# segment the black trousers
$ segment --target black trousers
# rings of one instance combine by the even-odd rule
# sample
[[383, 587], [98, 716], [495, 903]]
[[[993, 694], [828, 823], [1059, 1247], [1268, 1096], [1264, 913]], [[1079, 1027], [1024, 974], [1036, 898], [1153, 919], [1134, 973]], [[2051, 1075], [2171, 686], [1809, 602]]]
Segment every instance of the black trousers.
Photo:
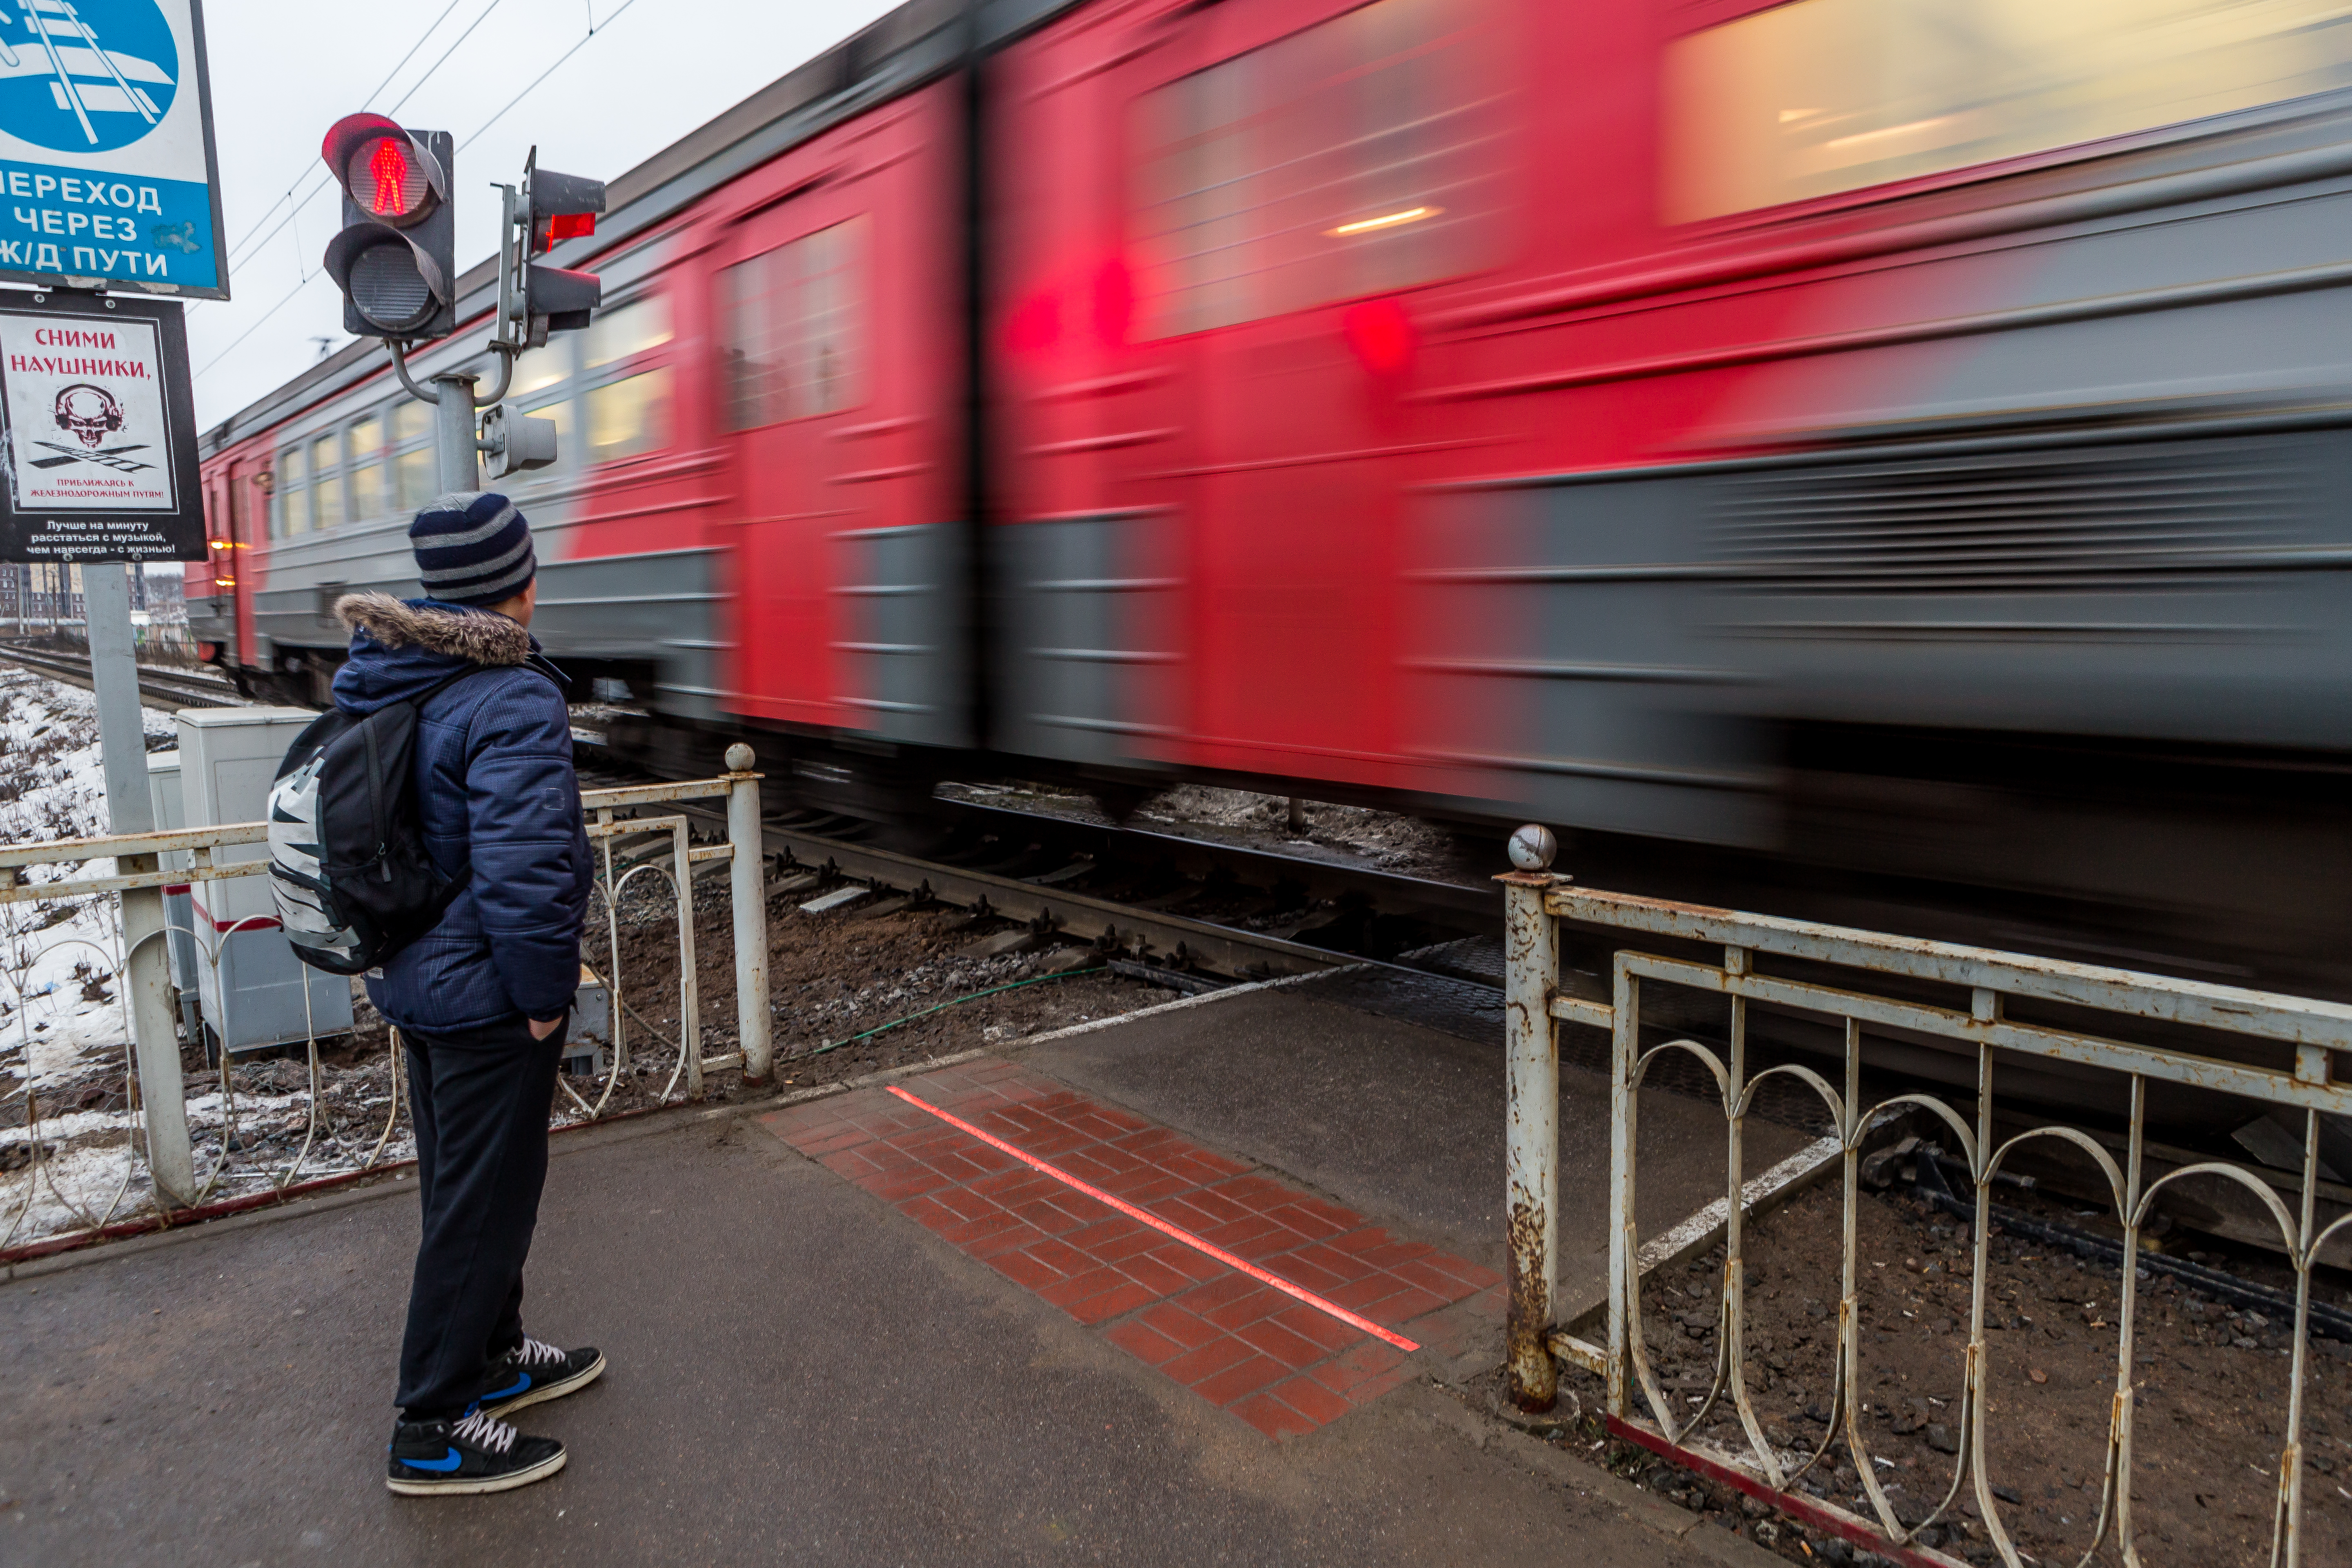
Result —
[[521, 1344], [522, 1273], [532, 1237], [548, 1164], [549, 1118], [568, 1016], [545, 1040], [533, 1040], [521, 1016], [478, 1029], [427, 1037], [404, 1034], [417, 1151], [422, 1226], [403, 1347], [397, 1402], [410, 1421], [457, 1416], [478, 1397], [488, 1362]]

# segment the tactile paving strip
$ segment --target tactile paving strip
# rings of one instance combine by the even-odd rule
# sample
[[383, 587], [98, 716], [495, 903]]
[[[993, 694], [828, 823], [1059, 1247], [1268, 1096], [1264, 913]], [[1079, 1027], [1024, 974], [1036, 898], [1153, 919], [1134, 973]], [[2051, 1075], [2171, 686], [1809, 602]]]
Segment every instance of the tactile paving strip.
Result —
[[[1404, 1352], [1147, 1226], [877, 1088], [798, 1106], [760, 1119], [772, 1132], [1145, 1362], [1276, 1440], [1315, 1429], [1395, 1386], [1407, 1374]], [[912, 1093], [1032, 1156], [1293, 1284], [1442, 1354], [1457, 1354], [1500, 1322], [1502, 1279], [1495, 1271], [1405, 1239], [1242, 1162], [1198, 1147], [1165, 1128], [1011, 1063], [986, 1058], [905, 1081]]]

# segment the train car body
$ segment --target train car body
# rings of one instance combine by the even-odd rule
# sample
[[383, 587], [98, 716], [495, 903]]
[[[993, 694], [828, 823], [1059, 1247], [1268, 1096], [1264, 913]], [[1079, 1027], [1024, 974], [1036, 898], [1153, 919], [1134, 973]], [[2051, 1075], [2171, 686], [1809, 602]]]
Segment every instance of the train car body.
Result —
[[[1815, 865], [2234, 919], [2261, 942], [2347, 929], [2352, 824], [2335, 790], [2352, 737], [2352, 22], [2323, 4], [2158, 0], [2071, 9], [1894, 0], [917, 0], [620, 180], [604, 233], [558, 256], [608, 279], [598, 322], [526, 361], [510, 402], [563, 425], [564, 462], [512, 488], [541, 536], [543, 639], [560, 660], [629, 689], [619, 726], [646, 754], [688, 766], [745, 731], [810, 803], [888, 816], [963, 767], [1066, 773], [1116, 795], [1183, 778], [1730, 847]], [[196, 624], [234, 671], [320, 695], [341, 647], [327, 605], [349, 587], [414, 588], [401, 533], [430, 437], [373, 344], [358, 344], [217, 429], [207, 445], [218, 588]], [[421, 356], [455, 363], [477, 332]]]

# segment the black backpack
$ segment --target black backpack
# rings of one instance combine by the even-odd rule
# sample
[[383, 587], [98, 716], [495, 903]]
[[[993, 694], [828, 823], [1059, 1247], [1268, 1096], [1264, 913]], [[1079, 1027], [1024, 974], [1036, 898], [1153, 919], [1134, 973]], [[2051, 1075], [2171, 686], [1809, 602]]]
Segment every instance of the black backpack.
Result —
[[486, 667], [471, 666], [450, 676], [415, 698], [394, 702], [364, 717], [332, 709], [304, 729], [285, 754], [269, 795], [270, 888], [279, 920], [298, 957], [307, 965], [348, 976], [373, 969], [433, 929], [470, 879], [470, 867], [452, 879], [438, 870], [424, 844], [415, 797], [413, 752], [419, 710], [430, 698]]

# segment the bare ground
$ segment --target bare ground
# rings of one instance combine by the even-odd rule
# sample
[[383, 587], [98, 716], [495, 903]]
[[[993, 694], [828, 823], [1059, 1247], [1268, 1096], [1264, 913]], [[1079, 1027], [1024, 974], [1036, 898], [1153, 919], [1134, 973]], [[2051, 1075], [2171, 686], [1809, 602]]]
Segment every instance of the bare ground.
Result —
[[[2199, 1567], [2267, 1562], [2275, 1484], [2286, 1428], [2291, 1324], [2233, 1310], [2143, 1269], [2131, 1357], [2135, 1443], [2130, 1507], [2142, 1563]], [[2117, 1368], [2119, 1273], [1994, 1230], [1987, 1271], [1988, 1465], [2005, 1527], [2032, 1562], [2074, 1563], [2088, 1549], [2099, 1521]], [[1907, 1198], [1863, 1194], [1856, 1207], [1862, 1424], [1869, 1454], [1899, 1519], [1915, 1523], [1946, 1498], [1956, 1476], [1974, 1255], [1965, 1226]], [[1752, 1405], [1775, 1447], [1811, 1453], [1828, 1434], [1842, 1253], [1840, 1194], [1826, 1186], [1806, 1194], [1748, 1233], [1744, 1326]], [[2313, 1339], [2305, 1402], [2304, 1563], [2352, 1563], [2352, 1343]], [[1664, 1394], [1686, 1415], [1712, 1384], [1717, 1353], [1721, 1252], [1644, 1280], [1644, 1333]], [[1633, 1446], [1611, 1442], [1591, 1419], [1554, 1439], [1796, 1561], [1840, 1563], [1867, 1559]], [[1970, 1563], [1996, 1563], [1970, 1479], [1964, 1493], [1920, 1542]], [[1868, 1518], [1853, 1458], [1841, 1436], [1800, 1488]], [[1745, 1442], [1727, 1398], [1699, 1436], [1706, 1445], [1744, 1453]], [[2292, 1277], [2275, 1262], [2250, 1254], [2227, 1259], [2231, 1272], [2292, 1289]], [[1602, 1407], [1599, 1381], [1580, 1375], [1567, 1384], [1588, 1414]], [[2342, 1278], [2315, 1279], [2314, 1300], [2352, 1300]], [[2100, 1560], [2121, 1562], [2111, 1539]]]

